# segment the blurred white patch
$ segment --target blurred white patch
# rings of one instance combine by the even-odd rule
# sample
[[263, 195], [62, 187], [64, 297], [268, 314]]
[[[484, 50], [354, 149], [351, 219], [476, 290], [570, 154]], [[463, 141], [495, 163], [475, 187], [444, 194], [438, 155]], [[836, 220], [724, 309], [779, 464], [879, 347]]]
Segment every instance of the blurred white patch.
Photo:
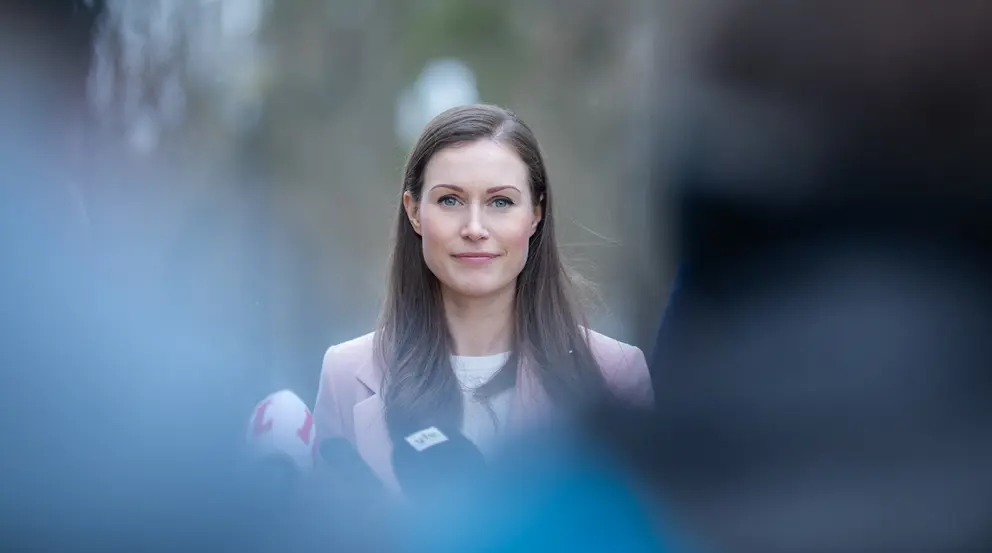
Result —
[[262, 22], [263, 8], [261, 0], [229, 0], [222, 3], [221, 8], [221, 33], [227, 37], [242, 37], [255, 35], [259, 31]]
[[479, 102], [479, 95], [475, 73], [468, 65], [458, 59], [447, 58], [430, 61], [424, 68], [415, 82], [404, 90], [398, 99], [395, 118], [395, 130], [399, 141], [406, 147], [411, 147], [428, 122], [435, 116], [452, 107]]
[[160, 128], [156, 118], [151, 112], [145, 110], [134, 118], [129, 125], [127, 136], [128, 143], [134, 151], [140, 154], [149, 154], [155, 149], [159, 141]]

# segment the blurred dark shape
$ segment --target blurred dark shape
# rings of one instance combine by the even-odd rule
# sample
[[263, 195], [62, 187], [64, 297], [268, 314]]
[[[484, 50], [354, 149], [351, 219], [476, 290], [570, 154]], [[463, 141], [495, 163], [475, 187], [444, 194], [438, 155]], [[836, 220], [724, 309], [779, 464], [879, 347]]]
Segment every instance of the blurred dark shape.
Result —
[[293, 531], [288, 539], [283, 539], [280, 550], [299, 548], [332, 547], [336, 550], [370, 552], [395, 551], [395, 541], [401, 541], [405, 536], [399, 532], [399, 511], [395, 496], [385, 488], [347, 439], [327, 439], [321, 442], [313, 473], [304, 481], [294, 509]]
[[[105, 2], [101, 0], [5, 0], [0, 6], [0, 28], [4, 29], [4, 36], [12, 42], [4, 42], [6, 57], [16, 53], [23, 63], [40, 62], [47, 71], [58, 70], [64, 74], [64, 84], [71, 85], [68, 89], [54, 92], [70, 97], [80, 95], [85, 89], [85, 80], [92, 55], [92, 34], [104, 9]], [[20, 40], [19, 49], [12, 43]]]
[[746, 0], [699, 3], [712, 11], [694, 20], [685, 49], [684, 95], [665, 109], [677, 149], [665, 156], [663, 171], [678, 209], [682, 269], [676, 298], [678, 309], [667, 315], [655, 368], [658, 410], [653, 420], [619, 414], [611, 425], [598, 418], [596, 433], [609, 445], [626, 451], [670, 502], [673, 516], [721, 552], [987, 551], [992, 544], [992, 401], [992, 266], [992, 132], [992, 6], [989, 2]]
[[[83, 246], [86, 233], [86, 207], [81, 191], [73, 182], [73, 136], [85, 116], [86, 98], [86, 79], [92, 50], [90, 36], [99, 15], [99, 3], [88, 5], [78, 0], [6, 0], [0, 4], [0, 65], [5, 73], [0, 85], [0, 119], [4, 123], [0, 133], [0, 193], [4, 252], [40, 261], [43, 255], [66, 255], [76, 254]], [[27, 262], [13, 256], [9, 261]]]
[[386, 503], [391, 502], [393, 498], [372, 470], [364, 461], [348, 440], [343, 438], [330, 438], [322, 441], [319, 446], [319, 457], [314, 470], [317, 480], [328, 488], [323, 492], [343, 504], [349, 504], [348, 509], [356, 513], [374, 513], [381, 510]]
[[680, 290], [682, 275], [687, 269], [679, 267], [676, 271], [673, 281], [668, 291], [668, 299], [662, 314], [658, 332], [652, 349], [650, 353], [651, 357], [649, 365], [653, 387], [656, 397], [658, 392], [657, 384], [663, 377], [663, 357], [668, 348], [668, 344], [672, 338], [673, 323], [668, 322], [678, 320], [682, 302]]
[[701, 2], [713, 11], [686, 31], [698, 38], [686, 55], [686, 98], [676, 104], [687, 126], [674, 129], [697, 157], [707, 182], [696, 184], [718, 195], [785, 207], [855, 197], [887, 204], [890, 200], [913, 201], [939, 196], [944, 202], [990, 200], [992, 193], [985, 180], [992, 171], [986, 148], [992, 116], [992, 62], [986, 54], [992, 47], [988, 28], [992, 7], [981, 0], [966, 0], [951, 7], [929, 0], [875, 0], [871, 2], [807, 0], [747, 0], [735, 2]]
[[279, 455], [272, 455], [258, 461], [253, 465], [252, 479], [259, 483], [259, 488], [270, 497], [273, 498], [272, 504], [276, 507], [287, 508], [298, 491], [304, 477], [299, 468], [289, 456]]

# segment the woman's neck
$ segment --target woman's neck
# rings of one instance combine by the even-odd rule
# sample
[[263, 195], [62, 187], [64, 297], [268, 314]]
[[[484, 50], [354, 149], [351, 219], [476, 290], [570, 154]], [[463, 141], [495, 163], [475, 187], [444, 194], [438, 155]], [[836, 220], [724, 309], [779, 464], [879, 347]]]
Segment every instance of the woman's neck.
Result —
[[515, 290], [511, 288], [506, 292], [483, 298], [468, 298], [449, 293], [442, 293], [446, 319], [453, 342], [453, 354], [464, 356], [482, 356], [503, 353], [512, 350]]

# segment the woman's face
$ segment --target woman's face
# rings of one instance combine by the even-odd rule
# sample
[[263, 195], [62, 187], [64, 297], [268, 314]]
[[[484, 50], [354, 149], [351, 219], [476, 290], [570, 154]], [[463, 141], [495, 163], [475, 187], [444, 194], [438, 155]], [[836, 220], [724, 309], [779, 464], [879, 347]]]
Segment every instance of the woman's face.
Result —
[[524, 268], [528, 255], [530, 237], [535, 233], [542, 216], [540, 208], [531, 196], [527, 167], [514, 150], [490, 140], [481, 140], [440, 150], [426, 164], [421, 202], [417, 203], [409, 192], [404, 194], [404, 206], [415, 231], [422, 237], [423, 255], [427, 265], [440, 282], [445, 293], [468, 298], [479, 298], [501, 294], [515, 287], [516, 279]]

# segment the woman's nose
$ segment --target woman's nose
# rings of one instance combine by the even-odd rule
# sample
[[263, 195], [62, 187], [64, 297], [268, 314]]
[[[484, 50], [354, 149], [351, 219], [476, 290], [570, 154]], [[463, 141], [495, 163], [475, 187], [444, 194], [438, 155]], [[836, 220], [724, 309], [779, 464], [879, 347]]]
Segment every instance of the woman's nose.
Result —
[[469, 215], [462, 229], [462, 237], [466, 239], [475, 241], [487, 238], [489, 234], [483, 219], [483, 214], [481, 208], [477, 206], [472, 206], [469, 210]]

